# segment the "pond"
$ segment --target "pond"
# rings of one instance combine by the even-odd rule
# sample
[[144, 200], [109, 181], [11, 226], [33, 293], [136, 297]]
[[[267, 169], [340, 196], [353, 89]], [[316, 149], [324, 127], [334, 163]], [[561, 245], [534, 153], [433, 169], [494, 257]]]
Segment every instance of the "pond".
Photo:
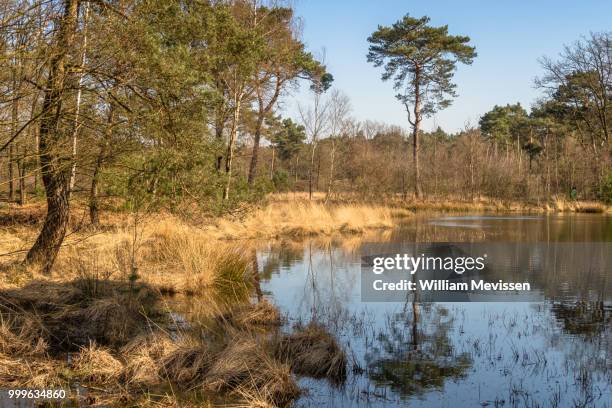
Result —
[[[612, 299], [610, 295], [610, 270], [597, 274], [588, 274], [579, 267], [552, 274], [555, 290], [542, 290], [537, 301], [522, 302], [363, 302], [361, 296], [361, 255], [365, 242], [403, 243], [452, 242], [572, 243], [612, 242], [612, 217], [602, 215], [575, 214], [530, 216], [505, 215], [501, 216], [472, 215], [466, 216], [429, 215], [419, 216], [395, 229], [360, 238], [348, 237], [322, 241], [318, 239], [302, 242], [283, 241], [265, 244], [258, 251], [257, 260], [263, 294], [279, 307], [288, 319], [283, 330], [289, 331], [297, 324], [315, 320], [326, 326], [344, 346], [349, 360], [349, 377], [340, 387], [318, 379], [300, 378], [299, 383], [306, 391], [295, 405], [305, 407], [371, 406], [375, 407], [408, 406], [431, 407], [487, 406], [555, 407], [578, 406], [612, 407]], [[545, 273], [541, 280], [548, 280], [550, 275]]]

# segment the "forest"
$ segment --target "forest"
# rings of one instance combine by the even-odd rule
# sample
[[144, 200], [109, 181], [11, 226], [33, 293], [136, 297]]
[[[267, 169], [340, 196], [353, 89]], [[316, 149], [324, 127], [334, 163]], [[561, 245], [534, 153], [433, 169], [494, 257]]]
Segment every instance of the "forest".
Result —
[[[355, 232], [393, 225], [392, 219], [412, 217], [413, 212], [430, 208], [523, 209], [538, 211], [608, 211], [612, 202], [612, 152], [609, 132], [612, 121], [612, 31], [588, 33], [569, 44], [559, 44], [559, 55], [542, 56], [534, 84], [542, 96], [531, 107], [512, 101], [494, 107], [458, 132], [424, 129], [423, 121], [450, 106], [461, 91], [453, 79], [458, 66], [478, 60], [478, 51], [466, 33], [451, 35], [452, 27], [432, 25], [429, 18], [407, 14], [389, 26], [381, 25], [367, 38], [368, 54], [363, 56], [397, 92], [388, 99], [405, 107], [405, 127], [355, 118], [349, 95], [337, 87], [322, 51], [310, 49], [302, 38], [302, 22], [289, 3], [224, 0], [0, 0], [0, 242], [1, 271], [0, 313], [17, 314], [16, 321], [1, 319], [0, 332], [24, 337], [21, 351], [0, 339], [0, 359], [17, 371], [18, 363], [6, 363], [12, 354], [40, 358], [37, 340], [42, 330], [68, 339], [81, 321], [101, 318], [93, 306], [105, 307], [107, 318], [125, 313], [125, 327], [81, 334], [65, 344], [46, 337], [45, 359], [57, 350], [91, 346], [79, 361], [86, 367], [90, 355], [115, 353], [133, 339], [125, 328], [145, 325], [133, 304], [134, 296], [148, 309], [153, 295], [144, 292], [193, 294], [208, 286], [227, 288], [227, 281], [243, 280], [242, 272], [254, 269], [251, 250], [235, 249], [226, 239], [329, 234], [336, 230]], [[197, 367], [199, 345], [166, 346], [165, 339], [145, 340], [152, 363], [155, 347], [163, 349], [164, 379], [192, 385], [204, 381], [216, 391], [244, 387], [244, 375], [234, 378], [217, 366], [214, 380], [209, 366]], [[255, 355], [291, 382], [286, 371], [253, 344], [231, 344], [215, 354]], [[261, 302], [247, 311], [218, 312], [233, 326], [237, 320], [257, 325], [272, 305]], [[256, 379], [264, 400], [278, 405], [294, 398], [295, 389], [279, 392], [271, 376]], [[167, 276], [146, 276], [160, 265], [187, 274], [170, 284]], [[336, 352], [338, 345], [316, 326], [308, 326], [303, 335], [317, 336]], [[27, 375], [7, 374], [0, 367], [0, 384], [24, 385]], [[343, 356], [321, 376], [336, 379], [345, 376]], [[290, 336], [275, 345], [290, 355], [298, 340]], [[33, 294], [21, 287], [35, 278], [48, 285]], [[134, 361], [119, 359], [117, 370], [137, 370]], [[87, 261], [77, 253], [83, 246], [100, 253]], [[63, 274], [75, 279], [70, 284], [54, 286]], [[101, 292], [123, 299], [111, 306]], [[104, 381], [119, 379], [111, 369]], [[286, 105], [296, 105], [296, 115], [290, 115]], [[93, 347], [92, 338], [111, 351]], [[27, 320], [19, 310], [33, 309]], [[68, 381], [60, 375], [49, 383]], [[245, 390], [240, 398], [253, 399]]]
[[[327, 200], [349, 193], [362, 199], [381, 200], [387, 197], [488, 198], [545, 202], [568, 196], [573, 188], [581, 199], [609, 201], [611, 188], [609, 131], [610, 113], [610, 33], [593, 33], [566, 46], [558, 57], [544, 58], [536, 85], [542, 89], [542, 99], [529, 109], [513, 103], [495, 107], [457, 134], [448, 134], [440, 127], [432, 132], [422, 131], [421, 120], [448, 106], [457, 92], [451, 80], [457, 63], [469, 64], [477, 56], [467, 37], [450, 36], [446, 27], [426, 28], [432, 48], [408, 58], [388, 43], [394, 34], [382, 26], [371, 38], [368, 59], [377, 66], [386, 65], [382, 80], [392, 80], [409, 117], [408, 130], [371, 120], [357, 121], [351, 117], [351, 102], [343, 91], [333, 87], [333, 76], [300, 39], [300, 23], [290, 7], [254, 5], [249, 2], [73, 2], [2, 2], [2, 99], [1, 180], [3, 201], [21, 203], [46, 197], [50, 214], [28, 260], [50, 256], [46, 249], [58, 246], [66, 226], [71, 198], [87, 202], [91, 224], [97, 225], [102, 204], [121, 201], [130, 206], [155, 206], [177, 211], [195, 207], [220, 215], [245, 202], [261, 201], [266, 193], [291, 191], [324, 192]], [[311, 99], [299, 102], [299, 118], [283, 117], [278, 105], [300, 86], [309, 86]], [[428, 20], [406, 17], [395, 31], [428, 24]], [[433, 43], [438, 37], [456, 42], [444, 48]]]

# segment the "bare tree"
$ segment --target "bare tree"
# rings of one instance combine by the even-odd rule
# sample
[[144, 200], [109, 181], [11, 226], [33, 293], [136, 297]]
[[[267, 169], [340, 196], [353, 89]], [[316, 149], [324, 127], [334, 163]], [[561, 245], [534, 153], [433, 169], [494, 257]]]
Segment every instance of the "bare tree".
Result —
[[351, 110], [350, 98], [340, 90], [334, 89], [331, 94], [329, 102], [329, 126], [330, 154], [329, 172], [327, 190], [325, 201], [327, 202], [331, 197], [333, 188], [335, 159], [338, 139], [340, 137], [346, 132], [349, 124], [348, 116]]
[[328, 129], [329, 123], [329, 117], [328, 112], [329, 106], [328, 102], [324, 99], [323, 91], [319, 86], [312, 88], [312, 105], [307, 107], [298, 103], [298, 110], [302, 124], [306, 130], [307, 139], [310, 146], [309, 161], [310, 159], [308, 180], [309, 184], [309, 199], [312, 199], [313, 187], [313, 181], [315, 161], [315, 154], [317, 145], [320, 139]]

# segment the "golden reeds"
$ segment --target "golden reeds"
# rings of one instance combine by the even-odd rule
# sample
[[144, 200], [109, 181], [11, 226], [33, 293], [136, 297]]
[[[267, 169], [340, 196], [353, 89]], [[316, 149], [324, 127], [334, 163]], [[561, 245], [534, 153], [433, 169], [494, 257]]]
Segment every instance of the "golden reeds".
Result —
[[292, 236], [296, 237], [320, 235], [331, 235], [337, 233], [361, 233], [369, 229], [381, 229], [393, 227], [396, 216], [408, 216], [409, 212], [381, 206], [351, 204], [347, 205], [327, 205], [318, 202], [304, 201], [294, 202], [273, 202], [262, 209], [258, 209], [248, 214], [242, 221], [220, 220], [216, 226], [209, 228], [210, 233], [215, 237], [227, 239], [246, 238], [262, 238], [282, 236]]

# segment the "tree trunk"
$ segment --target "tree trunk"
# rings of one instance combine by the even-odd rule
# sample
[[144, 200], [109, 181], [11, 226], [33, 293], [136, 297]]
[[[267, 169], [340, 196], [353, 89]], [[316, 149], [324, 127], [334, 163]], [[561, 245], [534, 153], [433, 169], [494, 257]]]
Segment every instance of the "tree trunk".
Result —
[[[226, 108], [226, 95], [224, 91], [221, 99], [216, 103], [215, 110], [214, 126], [215, 128], [215, 138], [220, 147], [224, 144], [223, 138], [223, 134], [225, 127], [227, 119], [228, 114]], [[223, 159], [223, 152], [218, 152], [215, 158], [215, 169], [219, 174], [221, 171]], [[222, 79], [216, 78], [215, 85], [216, 89], [223, 89], [224, 85]]]
[[[215, 129], [215, 138], [218, 143], [222, 143], [223, 137], [223, 133], [225, 126], [225, 114], [221, 108], [216, 112]], [[215, 168], [217, 172], [220, 172], [223, 159], [223, 154], [218, 154], [215, 159]]]
[[259, 146], [261, 137], [261, 133], [263, 126], [264, 118], [264, 114], [260, 111], [259, 113], [254, 135], [254, 141], [251, 158], [248, 176], [248, 183], [251, 187], [255, 180], [256, 176], [258, 160]]
[[13, 164], [13, 145], [11, 144], [8, 148], [8, 201], [10, 202], [14, 201], [15, 191], [14, 181]]
[[233, 116], [232, 124], [229, 141], [227, 149], [226, 162], [226, 167], [225, 167], [227, 179], [226, 185], [224, 190], [223, 199], [228, 201], [231, 182], [231, 176], [234, 147], [236, 136], [238, 124], [240, 117], [241, 97], [237, 95], [235, 99], [234, 118]]
[[[82, 69], [79, 74], [77, 88], [75, 113], [74, 116], [72, 134], [72, 165], [69, 185], [71, 193], [74, 188], [76, 177], [77, 151], [78, 133], [80, 127], [79, 122], [80, 111], [82, 95], [82, 88], [84, 75]], [[86, 61], [87, 49], [87, 23], [89, 12], [90, 2], [86, 2], [83, 23], [83, 48], [82, 48], [80, 65], [83, 67]]]
[[69, 52], [73, 47], [77, 25], [78, 11], [78, 0], [65, 0], [63, 14], [56, 35], [55, 50], [51, 59], [44, 97], [40, 122], [39, 140], [41, 172], [47, 200], [47, 212], [43, 226], [34, 244], [27, 254], [25, 262], [28, 264], [41, 265], [43, 273], [49, 273], [53, 265], [64, 238], [68, 226], [70, 213], [69, 196], [70, 155], [62, 154], [61, 150], [63, 145], [67, 144], [66, 135], [59, 129], [62, 111], [62, 102], [64, 97], [66, 80], [68, 74], [66, 68]]
[[522, 162], [521, 152], [520, 145], [520, 141], [518, 133], [517, 135], [517, 150], [518, 162], [518, 166], [517, 170], [519, 175], [520, 175]]
[[90, 190], [89, 204], [90, 222], [92, 226], [99, 226], [99, 208], [98, 189], [100, 174], [107, 152], [107, 148], [111, 141], [114, 116], [114, 108], [112, 104], [109, 108], [108, 123], [105, 134], [105, 140], [102, 141], [95, 165], [93, 172]]
[[[16, 56], [14, 59], [14, 63], [12, 79], [12, 97], [13, 97], [11, 113], [11, 129], [13, 136], [17, 133], [19, 126], [19, 102], [20, 98], [19, 91], [19, 87], [17, 79], [17, 71], [19, 63]], [[9, 147], [8, 155], [9, 155], [8, 159], [9, 191], [9, 201], [14, 201], [15, 197], [14, 169], [13, 162], [15, 159], [15, 151], [12, 143]], [[18, 171], [19, 173], [19, 166]]]
[[332, 137], [331, 145], [332, 143], [330, 154], [330, 163], [329, 176], [326, 196], [325, 201], [326, 203], [331, 197], [331, 196], [333, 188], [334, 172], [335, 156], [336, 144], [334, 139]]
[[318, 154], [317, 167], [317, 169], [315, 181], [315, 190], [318, 191], [319, 191], [320, 170], [321, 168], [321, 156], [322, 155]]
[[104, 148], [102, 148], [99, 153], [94, 170], [92, 177], [91, 187], [90, 189], [89, 208], [90, 222], [92, 226], [99, 226], [99, 209], [98, 192], [99, 176], [102, 164], [102, 158], [104, 154]]
[[422, 198], [422, 192], [420, 182], [419, 157], [418, 158], [419, 148], [419, 136], [421, 121], [421, 111], [420, 88], [419, 84], [420, 78], [417, 70], [415, 82], [415, 100], [414, 111], [415, 119], [413, 129], [413, 149], [414, 171], [414, 177], [415, 183], [414, 188], [415, 198]]
[[309, 199], [312, 200], [313, 186], [313, 176], [315, 151], [316, 145], [314, 141], [313, 141], [311, 145], [310, 163], [309, 170]]
[[27, 195], [25, 183], [26, 175], [26, 167], [27, 149], [27, 145], [24, 144], [23, 147], [22, 154], [19, 158], [17, 162], [17, 166], [19, 175], [19, 204], [24, 205], [27, 199]]
[[272, 147], [272, 154], [270, 170], [270, 180], [273, 180], [274, 176], [275, 158], [275, 149], [276, 148]]
[[35, 152], [35, 162], [34, 167], [35, 165], [34, 174], [34, 186], [35, 194], [38, 194], [38, 190], [39, 174], [40, 170], [39, 155], [40, 157], [39, 151], [40, 147], [39, 146], [39, 139], [38, 132], [33, 127], [34, 136], [35, 136], [34, 140]]
[[437, 146], [438, 142], [437, 139], [434, 139], [433, 146], [433, 164], [432, 162], [434, 177], [433, 195], [437, 197], [438, 191], [438, 169], [437, 150]]
[[[33, 166], [29, 166], [34, 168], [33, 172], [34, 180], [34, 190], [36, 194], [38, 187], [38, 160], [39, 152], [38, 139], [38, 135], [37, 130], [35, 126], [31, 126], [30, 129], [31, 134], [34, 141], [34, 162]], [[30, 116], [31, 121], [35, 116], [38, 103], [38, 95], [37, 93], [33, 95], [31, 107]], [[24, 154], [29, 149], [26, 144], [24, 147]]]
[[473, 202], [475, 198], [475, 174], [474, 167], [475, 163], [474, 156], [474, 134], [469, 134], [469, 162], [470, 184], [470, 197]]

